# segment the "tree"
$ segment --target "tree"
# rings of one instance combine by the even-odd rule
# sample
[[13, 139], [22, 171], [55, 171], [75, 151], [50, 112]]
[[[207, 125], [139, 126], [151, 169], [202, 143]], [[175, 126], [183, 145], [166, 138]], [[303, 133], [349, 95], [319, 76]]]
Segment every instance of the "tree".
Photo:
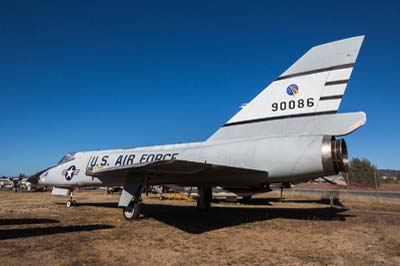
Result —
[[[375, 174], [377, 174], [377, 167], [371, 163], [368, 159], [355, 157], [350, 161], [349, 168], [349, 178], [352, 183], [355, 183], [371, 185], [375, 185]], [[377, 180], [379, 180], [379, 178], [377, 175]]]

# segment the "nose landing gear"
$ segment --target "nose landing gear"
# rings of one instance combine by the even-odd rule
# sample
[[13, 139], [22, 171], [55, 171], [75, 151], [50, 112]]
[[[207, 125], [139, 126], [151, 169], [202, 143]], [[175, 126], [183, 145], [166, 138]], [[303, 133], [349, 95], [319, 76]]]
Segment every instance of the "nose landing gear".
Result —
[[66, 203], [66, 207], [69, 208], [73, 206], [77, 206], [77, 202], [73, 199], [73, 193], [71, 190], [70, 194], [70, 198]]
[[66, 207], [69, 208], [73, 206], [76, 206], [77, 204], [75, 200], [68, 200], [66, 203]]

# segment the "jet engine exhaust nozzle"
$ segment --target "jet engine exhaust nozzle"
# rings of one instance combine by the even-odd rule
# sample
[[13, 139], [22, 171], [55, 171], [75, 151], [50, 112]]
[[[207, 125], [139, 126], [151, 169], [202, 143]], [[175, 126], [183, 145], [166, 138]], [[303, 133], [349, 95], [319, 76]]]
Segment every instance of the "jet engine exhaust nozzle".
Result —
[[346, 143], [344, 139], [338, 139], [338, 140], [334, 137], [328, 136], [324, 136], [322, 146], [322, 159], [325, 175], [332, 175], [337, 174], [342, 171], [348, 171], [348, 156]]

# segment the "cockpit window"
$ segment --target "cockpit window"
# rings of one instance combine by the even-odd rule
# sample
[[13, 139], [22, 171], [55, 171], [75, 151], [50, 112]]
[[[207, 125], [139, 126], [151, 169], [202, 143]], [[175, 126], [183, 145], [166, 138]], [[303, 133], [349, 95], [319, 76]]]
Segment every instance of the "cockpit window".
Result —
[[75, 152], [73, 153], [68, 153], [64, 155], [58, 163], [57, 165], [59, 165], [72, 160], [74, 159]]

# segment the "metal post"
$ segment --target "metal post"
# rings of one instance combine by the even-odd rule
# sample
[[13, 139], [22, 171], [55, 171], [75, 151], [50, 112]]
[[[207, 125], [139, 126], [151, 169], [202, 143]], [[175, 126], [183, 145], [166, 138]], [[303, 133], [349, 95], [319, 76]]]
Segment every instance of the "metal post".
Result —
[[351, 196], [351, 188], [350, 183], [349, 176], [348, 172], [344, 173], [346, 174], [346, 177], [347, 183], [348, 192]]
[[379, 200], [378, 191], [378, 186], [377, 182], [376, 171], [374, 171], [375, 184], [376, 190], [376, 196], [377, 200]]

